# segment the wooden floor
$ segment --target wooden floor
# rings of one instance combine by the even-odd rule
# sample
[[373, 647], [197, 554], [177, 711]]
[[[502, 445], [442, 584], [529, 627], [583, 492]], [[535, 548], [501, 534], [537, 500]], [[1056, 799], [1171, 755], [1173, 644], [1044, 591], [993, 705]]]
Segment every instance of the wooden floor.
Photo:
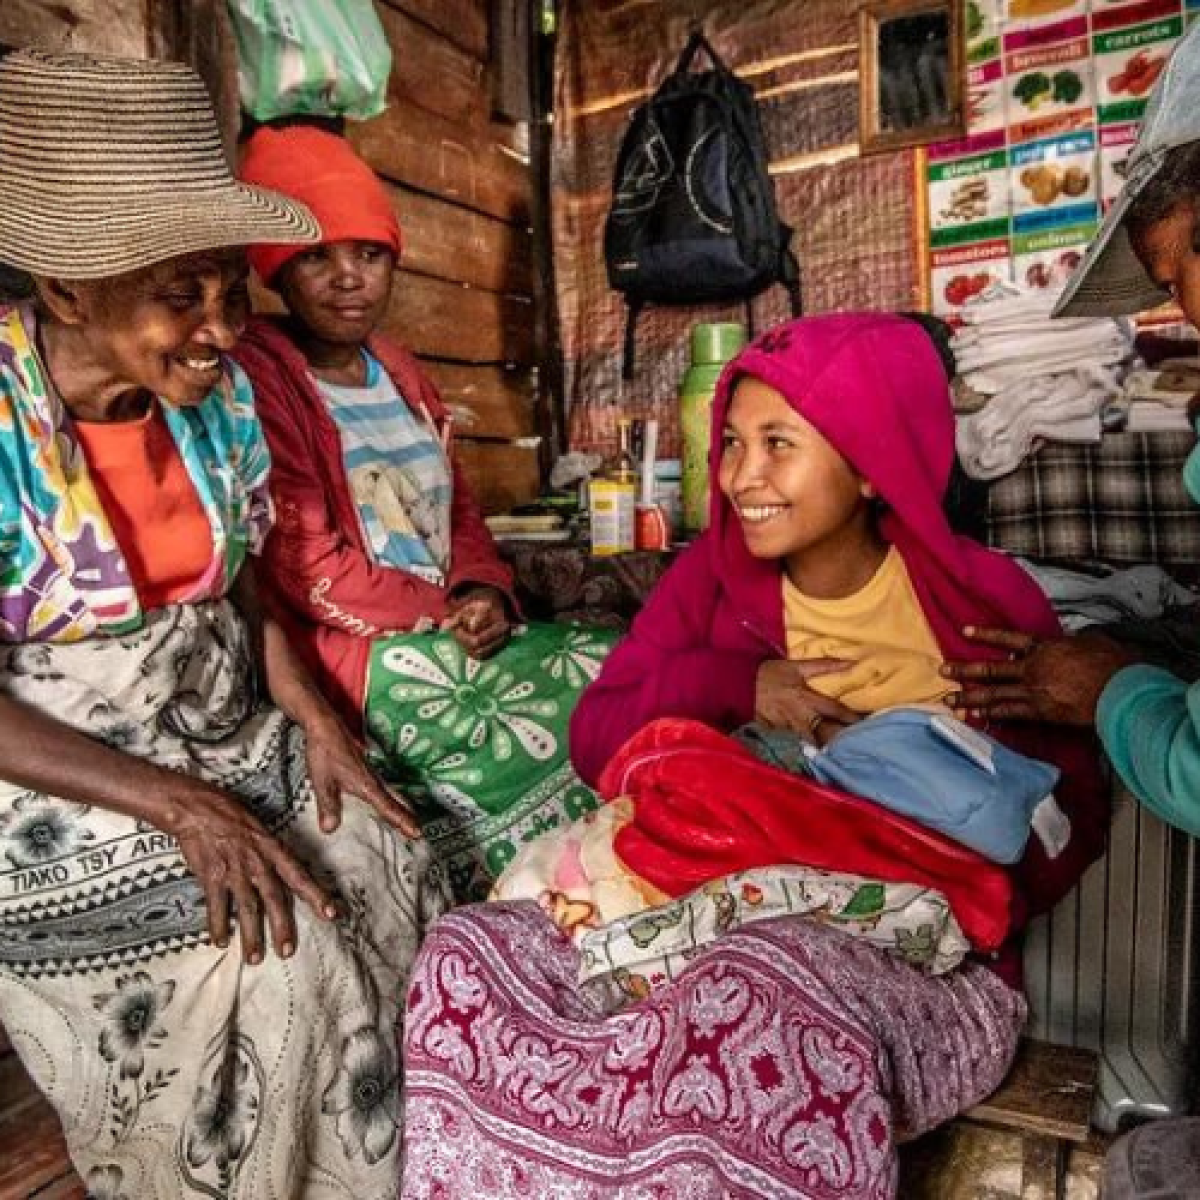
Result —
[[50, 1105], [37, 1091], [0, 1030], [0, 1200], [28, 1200], [31, 1196], [43, 1200], [84, 1200], [85, 1190], [70, 1166], [60, 1124]]
[[[1047, 1187], [1044, 1176], [1033, 1179], [1026, 1176], [1026, 1160], [1021, 1136], [1009, 1130], [955, 1122], [902, 1149], [900, 1200], [1054, 1200], [1052, 1187]], [[1087, 1144], [1071, 1147], [1066, 1193], [1067, 1200], [1100, 1200], [1101, 1180], [1108, 1139], [1098, 1133]]]

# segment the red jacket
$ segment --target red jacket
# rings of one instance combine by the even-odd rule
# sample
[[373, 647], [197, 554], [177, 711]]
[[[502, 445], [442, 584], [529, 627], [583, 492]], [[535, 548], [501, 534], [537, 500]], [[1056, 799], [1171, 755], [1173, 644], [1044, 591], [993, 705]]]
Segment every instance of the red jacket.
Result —
[[[492, 585], [512, 598], [512, 574], [502, 561], [457, 463], [453, 463], [451, 566], [446, 586], [433, 585], [406, 571], [378, 564], [367, 550], [346, 474], [339, 434], [300, 351], [275, 320], [253, 318], [234, 355], [251, 380], [272, 458], [271, 488], [277, 511], [276, 523], [264, 550], [264, 567], [278, 603], [279, 615], [331, 702], [356, 729], [361, 726], [371, 640], [378, 634], [412, 630], [423, 618], [436, 622], [446, 615], [449, 594], [467, 584]], [[412, 409], [427, 413], [447, 447], [451, 420], [433, 385], [412, 355], [390, 340], [376, 337], [368, 345]]]

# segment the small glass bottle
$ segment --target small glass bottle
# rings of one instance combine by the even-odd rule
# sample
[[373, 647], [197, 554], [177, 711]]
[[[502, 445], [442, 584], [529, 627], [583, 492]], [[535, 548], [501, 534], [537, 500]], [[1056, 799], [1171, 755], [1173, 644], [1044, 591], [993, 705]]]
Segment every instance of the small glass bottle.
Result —
[[632, 448], [632, 420], [627, 417], [618, 418], [618, 429], [619, 449], [607, 473], [612, 477], [621, 481], [636, 482], [639, 474]]

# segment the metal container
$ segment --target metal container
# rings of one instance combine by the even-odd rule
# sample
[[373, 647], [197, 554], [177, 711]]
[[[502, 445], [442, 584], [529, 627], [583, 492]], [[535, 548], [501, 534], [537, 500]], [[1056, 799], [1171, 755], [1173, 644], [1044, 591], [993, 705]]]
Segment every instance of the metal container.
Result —
[[1197, 889], [1200, 842], [1162, 823], [1120, 786], [1116, 788], [1108, 853], [1088, 870], [1076, 891], [1029, 929], [1025, 952], [1026, 991], [1031, 1007], [1029, 1037], [1094, 1049], [1100, 1054], [1100, 1090], [1095, 1122], [1109, 1131], [1145, 1118], [1190, 1113], [1194, 1104], [1200, 1015], [1200, 894]]
[[717, 383], [724, 366], [746, 343], [746, 328], [739, 323], [710, 323], [694, 325], [691, 335], [691, 362], [682, 379], [680, 391], [680, 419], [683, 448], [682, 485], [683, 531], [685, 535], [697, 534], [707, 527], [709, 510], [709, 454], [711, 442], [712, 401]]

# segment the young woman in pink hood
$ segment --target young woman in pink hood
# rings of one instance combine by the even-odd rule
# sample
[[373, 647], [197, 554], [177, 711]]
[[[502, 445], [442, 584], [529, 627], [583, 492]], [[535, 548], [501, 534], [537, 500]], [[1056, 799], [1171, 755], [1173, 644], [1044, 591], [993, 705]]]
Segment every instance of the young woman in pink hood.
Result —
[[[494, 904], [450, 914], [432, 933], [417, 965], [406, 1034], [409, 1100], [406, 1194], [427, 1195], [420, 1180], [435, 1180], [444, 1197], [597, 1194], [613, 1179], [666, 1196], [778, 1195], [883, 1200], [897, 1189], [896, 1144], [956, 1115], [995, 1089], [1009, 1068], [1026, 1012], [1019, 984], [1018, 930], [1027, 917], [1061, 899], [1103, 847], [1108, 804], [1089, 743], [1036, 728], [991, 728], [994, 737], [1061, 770], [1056, 796], [1070, 828], [1051, 858], [1036, 838], [1011, 872], [1015, 900], [1002, 920], [1013, 936], [997, 959], [967, 958], [943, 974], [930, 974], [823, 921], [790, 915], [744, 924], [717, 919], [719, 935], [686, 955], [683, 968], [648, 980], [638, 1002], [612, 1014], [579, 978], [596, 976], [596, 940], [571, 943], [537, 904]], [[862, 313], [802, 319], [763, 335], [727, 368], [714, 404], [712, 528], [679, 558], [577, 708], [570, 733], [577, 769], [615, 801], [638, 771], [636, 750], [666, 726], [614, 850], [634, 876], [652, 877], [624, 853], [623, 835], [643, 820], [641, 845], [667, 838], [672, 799], [692, 794], [713, 825], [690, 831], [708, 854], [779, 821], [779, 788], [744, 786], [754, 771], [732, 745], [689, 721], [726, 733], [755, 720], [824, 744], [869, 713], [896, 705], [954, 704], [943, 662], [968, 650], [964, 627], [983, 624], [1050, 633], [1058, 623], [1037, 586], [1011, 561], [951, 532], [941, 506], [953, 459], [953, 422], [946, 372], [925, 330], [908, 318]], [[676, 901], [627, 921], [629, 939], [641, 946], [674, 936], [698, 909]], [[734, 875], [691, 894], [720, 894], [717, 910], [760, 902]], [[586, 874], [597, 846], [582, 838], [578, 866]], [[683, 792], [676, 763], [695, 751]], [[687, 836], [670, 847], [686, 858]]]
[[[691, 718], [727, 732], [754, 720], [822, 744], [867, 714], [898, 705], [952, 703], [957, 684], [944, 673], [945, 662], [981, 654], [963, 631], [973, 627], [1011, 628], [1044, 637], [1059, 631], [1058, 619], [1037, 584], [1009, 557], [953, 533], [942, 506], [954, 459], [954, 424], [946, 371], [927, 331], [906, 316], [863, 313], [806, 318], [775, 328], [750, 345], [726, 370], [714, 401], [711, 528], [674, 564], [575, 711], [571, 727], [572, 755], [582, 777], [593, 782], [622, 743], [653, 720], [665, 717]], [[1109, 809], [1092, 739], [1058, 727], [990, 724], [986, 730], [1007, 745], [1063, 771], [1056, 797], [1072, 824], [1067, 848], [1050, 859], [1035, 840], [1016, 869], [1020, 923], [1061, 900], [1104, 847]], [[1020, 980], [1012, 953], [1000, 962], [1007, 979]]]

